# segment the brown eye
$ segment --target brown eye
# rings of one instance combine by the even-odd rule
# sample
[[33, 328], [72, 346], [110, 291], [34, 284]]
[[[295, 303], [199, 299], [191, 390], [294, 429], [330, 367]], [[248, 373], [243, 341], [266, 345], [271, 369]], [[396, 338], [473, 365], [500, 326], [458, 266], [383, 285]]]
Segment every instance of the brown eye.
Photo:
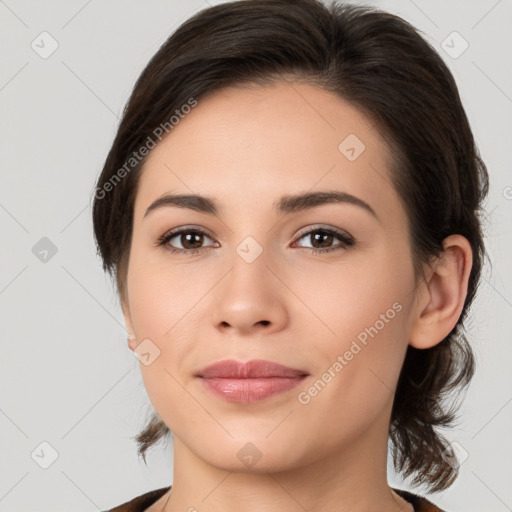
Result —
[[[301, 235], [299, 239], [305, 238], [310, 240], [312, 245], [311, 247], [303, 247], [310, 250], [315, 253], [322, 253], [337, 250], [351, 246], [355, 243], [353, 238], [347, 234], [328, 228], [315, 228]], [[337, 239], [342, 242], [333, 246], [330, 244]]]
[[178, 235], [180, 243], [181, 243], [184, 249], [194, 249], [200, 247], [203, 242], [204, 235], [196, 232], [189, 232], [187, 233], [182, 233]]
[[[203, 249], [202, 245], [205, 238], [211, 239], [203, 230], [186, 228], [174, 231], [163, 235], [159, 240], [158, 245], [163, 246], [172, 252], [195, 253]], [[181, 247], [176, 247], [170, 244], [172, 239], [177, 239], [174, 243], [181, 244]]]

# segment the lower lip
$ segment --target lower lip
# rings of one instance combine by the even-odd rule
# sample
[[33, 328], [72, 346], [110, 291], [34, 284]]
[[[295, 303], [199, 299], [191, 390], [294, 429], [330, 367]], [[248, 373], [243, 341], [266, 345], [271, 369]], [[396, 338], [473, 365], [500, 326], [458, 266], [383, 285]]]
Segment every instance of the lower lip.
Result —
[[262, 378], [246, 378], [242, 379], [222, 378], [201, 378], [204, 385], [208, 390], [225, 399], [232, 402], [241, 402], [248, 403], [262, 401], [272, 396], [292, 389], [301, 383], [307, 377], [305, 376], [291, 378], [278, 377]]

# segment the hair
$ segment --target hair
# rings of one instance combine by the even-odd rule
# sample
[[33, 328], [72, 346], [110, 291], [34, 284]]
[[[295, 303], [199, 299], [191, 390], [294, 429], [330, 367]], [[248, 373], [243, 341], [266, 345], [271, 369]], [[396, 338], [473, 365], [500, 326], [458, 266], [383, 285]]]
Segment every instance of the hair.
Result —
[[[425, 484], [432, 493], [449, 487], [459, 474], [449, 442], [436, 428], [451, 427], [458, 407], [447, 407], [443, 399], [468, 385], [475, 371], [475, 357], [462, 329], [478, 286], [485, 251], [479, 215], [489, 186], [487, 168], [480, 157], [453, 76], [437, 52], [410, 24], [397, 16], [372, 7], [333, 2], [329, 6], [317, 0], [247, 0], [224, 3], [204, 9], [185, 21], [162, 45], [139, 76], [126, 105], [116, 135], [97, 182], [93, 208], [93, 228], [104, 271], [115, 277], [119, 297], [124, 301], [137, 183], [147, 156], [142, 149], [165, 131], [171, 133], [170, 119], [192, 102], [227, 87], [264, 86], [280, 81], [301, 82], [322, 87], [354, 105], [376, 125], [395, 155], [390, 177], [407, 214], [416, 285], [425, 267], [441, 254], [443, 239], [453, 233], [466, 237], [472, 247], [472, 264], [465, 303], [457, 323], [444, 340], [428, 350], [408, 346], [395, 394], [389, 430], [395, 469], [415, 484]], [[155, 411], [143, 430], [136, 436], [139, 457], [162, 438], [171, 433]]]

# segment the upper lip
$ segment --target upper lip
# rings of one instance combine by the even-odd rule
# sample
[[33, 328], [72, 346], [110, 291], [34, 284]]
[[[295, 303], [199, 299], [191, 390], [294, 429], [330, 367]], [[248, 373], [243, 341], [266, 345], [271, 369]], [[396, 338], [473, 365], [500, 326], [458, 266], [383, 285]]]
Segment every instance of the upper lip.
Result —
[[279, 377], [297, 377], [309, 374], [305, 371], [289, 367], [270, 361], [258, 359], [252, 360], [245, 363], [230, 359], [220, 361], [205, 367], [198, 372], [196, 376], [207, 378], [233, 378], [237, 379], [250, 378]]

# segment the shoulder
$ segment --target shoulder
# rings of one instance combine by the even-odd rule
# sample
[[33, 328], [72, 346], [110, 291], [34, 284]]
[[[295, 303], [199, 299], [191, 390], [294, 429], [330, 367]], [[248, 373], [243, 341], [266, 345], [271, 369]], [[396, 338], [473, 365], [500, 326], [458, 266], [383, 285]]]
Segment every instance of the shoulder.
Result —
[[433, 503], [424, 497], [408, 491], [393, 488], [394, 491], [400, 496], [412, 504], [414, 508], [415, 512], [447, 512], [439, 508]]
[[163, 495], [169, 490], [171, 486], [168, 486], [145, 493], [134, 498], [122, 504], [103, 512], [143, 512], [154, 503]]

